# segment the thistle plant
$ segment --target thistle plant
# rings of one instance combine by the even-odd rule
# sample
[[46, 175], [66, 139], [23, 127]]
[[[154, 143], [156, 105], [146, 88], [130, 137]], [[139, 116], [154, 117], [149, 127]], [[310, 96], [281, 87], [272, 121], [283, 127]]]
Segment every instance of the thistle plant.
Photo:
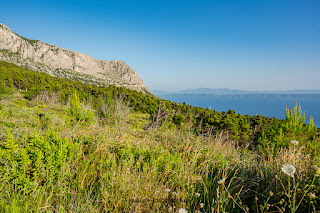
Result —
[[[285, 194], [288, 199], [288, 203], [290, 210], [291, 213], [293, 213], [297, 211], [304, 198], [307, 194], [311, 188], [314, 182], [317, 175], [314, 175], [313, 179], [309, 187], [304, 191], [302, 196], [300, 200], [298, 202], [297, 199], [297, 193], [299, 184], [294, 180], [296, 180], [295, 177], [296, 169], [293, 165], [289, 164], [285, 164], [287, 165], [282, 166], [281, 171], [288, 176], [288, 185], [289, 186], [285, 187], [282, 181], [280, 181], [285, 192]], [[292, 187], [291, 184], [291, 178], [292, 180]], [[315, 195], [312, 193], [308, 193], [313, 195]]]

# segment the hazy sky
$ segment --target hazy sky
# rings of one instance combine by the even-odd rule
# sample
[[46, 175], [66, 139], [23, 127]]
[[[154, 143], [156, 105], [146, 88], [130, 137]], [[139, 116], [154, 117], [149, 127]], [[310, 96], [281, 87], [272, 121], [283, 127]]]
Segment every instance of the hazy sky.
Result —
[[157, 89], [171, 91], [183, 89], [204, 87], [255, 90], [302, 89], [320, 89], [320, 0], [212, 0], [208, 1], [200, 0], [191, 1], [185, 0], [113, 0], [108, 1], [74, 0], [36, 1], [30, 0], [1, 1], [0, 23], [4, 23], [15, 32], [27, 38], [41, 40], [47, 43], [88, 54], [97, 59], [116, 60], [123, 60], [135, 70], [144, 81], [145, 85], [152, 90]]

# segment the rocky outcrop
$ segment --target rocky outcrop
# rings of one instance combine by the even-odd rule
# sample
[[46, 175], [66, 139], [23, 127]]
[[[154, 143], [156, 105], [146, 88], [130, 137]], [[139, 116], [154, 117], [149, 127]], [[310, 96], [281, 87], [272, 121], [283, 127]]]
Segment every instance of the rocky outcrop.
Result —
[[68, 50], [63, 48], [45, 43], [41, 41], [27, 39], [18, 35], [13, 32], [5, 25], [0, 23], [0, 60], [5, 61], [19, 65], [35, 71], [44, 72], [54, 76], [64, 77], [88, 83], [97, 84], [122, 86], [139, 91], [141, 91], [152, 94], [139, 77], [137, 73], [129, 66], [121, 60], [114, 60], [110, 61], [104, 60], [97, 60], [86, 54]]

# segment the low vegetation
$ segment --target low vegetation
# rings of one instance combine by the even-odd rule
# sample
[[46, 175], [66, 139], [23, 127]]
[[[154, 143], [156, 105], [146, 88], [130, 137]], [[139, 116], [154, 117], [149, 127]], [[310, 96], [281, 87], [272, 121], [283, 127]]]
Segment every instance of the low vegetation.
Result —
[[41, 73], [32, 72], [11, 64], [0, 61], [0, 212], [207, 212], [314, 212], [320, 208], [319, 198], [320, 192], [319, 132], [312, 122], [305, 124], [305, 117], [299, 106], [286, 110], [286, 120], [280, 120], [258, 116], [245, 116], [237, 114], [233, 111], [221, 112], [174, 103], [123, 88], [88, 85], [79, 82], [57, 78]]

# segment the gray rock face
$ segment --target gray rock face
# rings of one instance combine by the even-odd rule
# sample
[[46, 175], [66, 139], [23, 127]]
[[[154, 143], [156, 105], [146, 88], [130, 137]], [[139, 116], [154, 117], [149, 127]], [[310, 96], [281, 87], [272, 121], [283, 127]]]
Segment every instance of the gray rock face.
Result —
[[110, 61], [104, 60], [97, 60], [88, 55], [73, 51], [68, 50], [60, 47], [47, 44], [41, 41], [27, 39], [20, 36], [11, 31], [6, 25], [0, 23], [0, 60], [6, 61], [12, 63], [37, 71], [47, 73], [54, 76], [63, 77], [88, 83], [94, 84], [111, 85], [122, 86], [139, 91], [141, 91], [152, 94], [139, 77], [137, 73], [129, 66], [121, 60], [114, 60]]

